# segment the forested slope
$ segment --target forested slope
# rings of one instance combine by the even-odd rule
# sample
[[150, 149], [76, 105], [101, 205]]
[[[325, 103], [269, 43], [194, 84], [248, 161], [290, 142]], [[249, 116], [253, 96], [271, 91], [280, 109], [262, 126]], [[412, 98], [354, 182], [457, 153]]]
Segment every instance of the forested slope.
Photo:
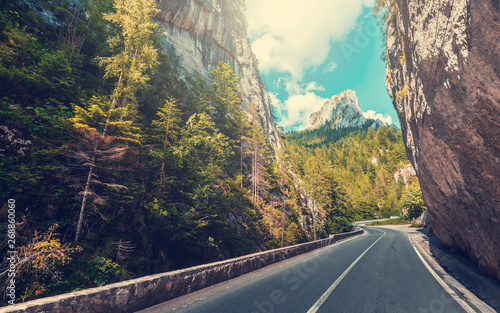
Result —
[[[332, 129], [330, 122], [319, 129], [288, 133], [286, 137], [286, 145], [293, 168], [297, 170], [297, 174], [304, 180], [307, 189], [314, 197], [322, 213], [322, 221], [326, 226], [326, 230], [332, 232], [341, 231], [347, 228], [350, 222], [357, 220], [373, 219], [377, 217], [387, 218], [393, 215], [410, 217], [421, 212], [423, 205], [418, 181], [414, 178], [408, 182], [394, 174], [408, 163], [401, 131], [392, 127], [381, 127], [375, 130], [368, 127], [372, 122], [367, 122], [363, 128], [343, 128], [338, 130]], [[417, 212], [408, 214], [407, 209], [417, 207]]]
[[[303, 205], [282, 160], [271, 147], [255, 120], [255, 109], [243, 113], [237, 91], [239, 80], [227, 63], [220, 62], [206, 81], [195, 75], [180, 75], [159, 43], [162, 33], [152, 18], [157, 13], [154, 1], [102, 0], [73, 2], [59, 1], [10, 1], [0, 3], [0, 214], [7, 216], [9, 199], [15, 202], [15, 250], [17, 254], [17, 301], [102, 285], [113, 281], [176, 269], [313, 239], [310, 212]], [[2, 219], [0, 232], [2, 237], [1, 256], [7, 256], [7, 222]], [[2, 271], [2, 282], [7, 280], [7, 272]], [[9, 267], [5, 259], [3, 270]]]

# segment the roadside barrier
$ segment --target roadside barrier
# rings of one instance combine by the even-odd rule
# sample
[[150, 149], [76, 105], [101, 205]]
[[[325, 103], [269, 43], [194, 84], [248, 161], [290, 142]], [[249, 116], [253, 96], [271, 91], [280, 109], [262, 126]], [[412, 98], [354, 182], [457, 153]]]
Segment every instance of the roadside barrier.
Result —
[[137, 311], [204, 288], [239, 276], [275, 263], [331, 244], [342, 239], [363, 233], [360, 228], [355, 227], [355, 231], [332, 235], [328, 238], [287, 247], [247, 255], [240, 257], [169, 272], [147, 276], [103, 286], [17, 304], [12, 306], [0, 308], [0, 312], [10, 313], [25, 312], [32, 313], [36, 312], [53, 313], [84, 312], [100, 312], [104, 313], [115, 312], [125, 313]]

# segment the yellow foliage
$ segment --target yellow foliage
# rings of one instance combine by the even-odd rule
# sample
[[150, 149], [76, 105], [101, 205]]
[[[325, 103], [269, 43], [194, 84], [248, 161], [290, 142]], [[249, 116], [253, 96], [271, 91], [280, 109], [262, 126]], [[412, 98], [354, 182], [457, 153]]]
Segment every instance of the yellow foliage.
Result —
[[[48, 229], [48, 231], [40, 233], [36, 231], [27, 245], [19, 247], [17, 256], [18, 258], [17, 267], [16, 271], [18, 275], [24, 275], [29, 276], [34, 275], [36, 276], [40, 274], [45, 275], [51, 275], [54, 281], [59, 281], [59, 276], [56, 270], [58, 266], [63, 265], [71, 260], [70, 255], [77, 252], [81, 251], [81, 247], [71, 247], [70, 244], [62, 244], [58, 238], [56, 238], [57, 235], [56, 230], [59, 226], [55, 224]], [[42, 294], [43, 290], [42, 290], [35, 291]]]
[[400, 101], [400, 100], [405, 98], [407, 95], [409, 91], [409, 87], [410, 86], [406, 85], [401, 89], [402, 90], [398, 92], [396, 99], [396, 101]]

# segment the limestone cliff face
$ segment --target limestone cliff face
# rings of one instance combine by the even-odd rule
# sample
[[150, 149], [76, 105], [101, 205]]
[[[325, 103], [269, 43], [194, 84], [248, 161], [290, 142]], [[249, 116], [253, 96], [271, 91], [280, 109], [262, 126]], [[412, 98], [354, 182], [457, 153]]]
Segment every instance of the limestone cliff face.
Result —
[[[327, 101], [325, 103], [321, 109], [310, 116], [308, 129], [310, 130], [317, 129], [329, 122], [332, 122], [332, 128], [337, 129], [351, 127], [361, 127], [368, 121], [364, 116], [360, 108], [358, 97], [354, 91], [348, 89], [332, 97]], [[385, 124], [381, 120], [373, 120], [372, 128], [377, 128]]]
[[399, 116], [409, 158], [416, 170], [435, 233], [445, 244], [459, 248], [467, 253], [489, 274], [500, 279], [500, 65], [500, 5], [498, 0], [431, 0], [427, 1], [411, 0], [397, 0], [387, 27], [387, 87]]
[[409, 184], [411, 177], [416, 175], [416, 173], [412, 165], [408, 164], [398, 169], [394, 174], [394, 178], [397, 184], [400, 180], [401, 178], [405, 184]]
[[246, 18], [244, 14], [245, 0], [158, 0], [158, 8], [162, 11], [157, 17], [158, 22], [166, 31], [166, 35], [163, 39], [163, 43], [167, 48], [179, 61], [179, 65], [183, 73], [198, 73], [203, 77], [208, 78], [209, 72], [221, 61], [228, 62], [237, 75], [241, 77], [240, 82], [240, 95], [243, 100], [243, 106], [247, 109], [251, 101], [255, 102], [261, 126], [263, 130], [268, 136], [272, 145], [276, 148], [281, 148], [281, 144], [276, 127], [271, 117], [271, 108], [265, 86], [261, 79], [255, 56], [252, 52], [247, 33]]

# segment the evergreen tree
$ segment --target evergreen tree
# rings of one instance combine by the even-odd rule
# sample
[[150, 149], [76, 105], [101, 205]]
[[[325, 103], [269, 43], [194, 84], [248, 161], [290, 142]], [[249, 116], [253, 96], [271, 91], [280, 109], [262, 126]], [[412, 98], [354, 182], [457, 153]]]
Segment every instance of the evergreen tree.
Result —
[[[107, 114], [103, 129], [99, 129], [100, 137], [91, 132], [86, 132], [92, 137], [93, 145], [90, 159], [88, 175], [82, 195], [82, 202], [74, 241], [78, 241], [81, 234], [87, 199], [91, 193], [90, 188], [93, 180], [96, 157], [101, 143], [109, 141], [108, 131], [110, 126], [122, 124], [131, 124], [131, 122], [112, 121], [115, 112], [120, 112], [120, 121], [131, 114], [131, 109], [126, 106], [127, 99], [135, 101], [135, 92], [151, 78], [146, 71], [153, 69], [158, 63], [157, 51], [154, 47], [154, 33], [158, 26], [152, 19], [159, 11], [154, 0], [115, 0], [113, 5], [116, 12], [109, 14], [105, 14], [105, 20], [118, 24], [122, 32], [109, 40], [109, 46], [111, 50], [123, 47], [111, 57], [104, 57], [100, 59], [100, 64], [105, 67], [105, 78], [118, 77], [111, 99], [111, 106]], [[78, 115], [94, 117], [91, 112], [100, 114], [95, 106], [90, 106], [88, 113], [82, 108], [75, 116], [76, 128], [92, 129], [92, 126], [85, 125], [82, 118]], [[117, 109], [118, 102], [121, 102], [121, 108]]]
[[267, 138], [263, 133], [260, 126], [257, 121], [256, 106], [253, 101], [250, 105], [250, 113], [252, 118], [251, 122], [250, 133], [251, 137], [249, 138], [251, 151], [252, 165], [251, 167], [252, 171], [252, 201], [255, 207], [257, 206], [259, 197], [262, 190], [266, 189], [268, 185], [265, 164], [267, 162], [266, 145]]
[[409, 185], [402, 198], [403, 205], [407, 210], [406, 218], [411, 220], [419, 217], [423, 212], [426, 208], [424, 203], [420, 185], [417, 180], [413, 182], [413, 183]]
[[[165, 164], [167, 153], [167, 149], [172, 143], [176, 141], [179, 134], [180, 130], [179, 124], [181, 120], [180, 117], [180, 111], [177, 107], [177, 100], [171, 97], [169, 97], [165, 102], [164, 106], [157, 112], [158, 120], [154, 120], [152, 123], [163, 136], [163, 149], [159, 153], [161, 160], [160, 182], [160, 186], [159, 191], [161, 194], [161, 189], [165, 180]], [[159, 155], [156, 152], [155, 155]]]
[[151, 19], [159, 13], [155, 0], [114, 0], [113, 6], [116, 12], [109, 14], [104, 14], [105, 19], [118, 25], [121, 30], [116, 36], [109, 39], [108, 44], [113, 56], [100, 58], [100, 65], [105, 67], [105, 78], [119, 78], [115, 86], [112, 97], [112, 110], [116, 107], [121, 100], [121, 106], [125, 106], [128, 100], [135, 101], [135, 94], [138, 89], [145, 86], [151, 77], [150, 71], [155, 69], [158, 65], [158, 52], [153, 41], [157, 38], [155, 32], [160, 26]]
[[215, 68], [210, 73], [210, 77], [211, 83], [202, 100], [208, 110], [214, 121], [218, 126], [221, 132], [233, 140], [239, 139], [241, 116], [243, 113], [241, 110], [241, 99], [238, 94], [239, 78], [233, 71], [228, 63], [224, 62], [219, 62]]
[[[81, 161], [84, 167], [89, 167], [85, 182], [74, 181], [73, 186], [83, 190], [78, 194], [82, 200], [75, 238], [77, 242], [81, 234], [85, 211], [88, 200], [93, 200], [94, 204], [104, 204], [104, 199], [93, 190], [93, 185], [102, 185], [117, 189], [123, 189], [127, 187], [119, 184], [107, 183], [99, 179], [97, 172], [100, 168], [99, 162], [112, 164], [121, 160], [126, 152], [128, 147], [119, 147], [113, 144], [113, 142], [117, 143], [138, 142], [137, 128], [133, 126], [132, 121], [123, 118], [123, 114], [124, 108], [118, 108], [112, 109], [109, 100], [104, 98], [99, 98], [94, 96], [88, 102], [87, 109], [74, 105], [75, 115], [70, 119], [75, 129], [83, 135], [82, 139], [88, 143], [91, 148], [88, 152], [80, 149], [73, 156]], [[113, 129], [113, 136], [106, 134], [102, 129], [108, 127]], [[104, 149], [100, 148], [104, 145]]]

